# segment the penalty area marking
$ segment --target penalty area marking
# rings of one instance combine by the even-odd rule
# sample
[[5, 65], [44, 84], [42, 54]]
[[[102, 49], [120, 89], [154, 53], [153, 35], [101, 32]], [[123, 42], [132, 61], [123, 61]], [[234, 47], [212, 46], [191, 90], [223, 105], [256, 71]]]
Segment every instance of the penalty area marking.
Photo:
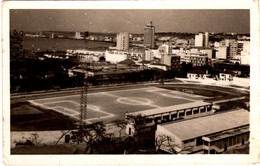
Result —
[[[27, 100], [31, 103], [36, 106], [46, 109], [51, 109], [62, 114], [79, 119], [79, 111], [76, 111], [59, 105], [51, 107], [52, 106], [46, 106], [49, 104], [57, 104], [66, 102], [67, 103], [73, 103], [71, 104], [77, 105], [78, 108], [80, 104], [70, 100], [66, 100], [56, 101], [48, 103], [43, 104], [36, 102], [32, 100]], [[90, 120], [99, 119], [103, 119], [116, 116], [114, 114], [110, 113], [100, 110], [100, 108], [94, 105], [87, 105], [87, 108], [90, 109], [95, 112], [100, 112], [104, 114], [105, 114], [105, 116], [101, 116], [87, 119], [86, 122]]]

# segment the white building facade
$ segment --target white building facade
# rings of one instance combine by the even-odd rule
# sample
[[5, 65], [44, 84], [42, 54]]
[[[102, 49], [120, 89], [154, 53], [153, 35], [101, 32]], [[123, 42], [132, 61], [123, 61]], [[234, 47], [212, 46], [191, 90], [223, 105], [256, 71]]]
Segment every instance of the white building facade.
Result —
[[127, 32], [119, 32], [121, 33], [117, 34], [117, 44], [116, 48], [119, 50], [128, 50], [129, 48], [129, 33]]

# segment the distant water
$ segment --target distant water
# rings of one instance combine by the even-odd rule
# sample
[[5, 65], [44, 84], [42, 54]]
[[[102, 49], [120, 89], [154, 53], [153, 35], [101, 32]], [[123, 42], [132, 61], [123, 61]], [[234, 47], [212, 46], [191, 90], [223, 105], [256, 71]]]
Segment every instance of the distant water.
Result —
[[24, 37], [23, 45], [23, 49], [33, 49], [36, 51], [57, 50], [65, 51], [68, 49], [81, 49], [92, 48], [97, 47], [104, 46], [108, 47], [114, 45], [111, 43], [102, 42], [96, 41], [78, 40], [67, 39], [53, 38], [55, 39], [49, 38], [36, 38]]

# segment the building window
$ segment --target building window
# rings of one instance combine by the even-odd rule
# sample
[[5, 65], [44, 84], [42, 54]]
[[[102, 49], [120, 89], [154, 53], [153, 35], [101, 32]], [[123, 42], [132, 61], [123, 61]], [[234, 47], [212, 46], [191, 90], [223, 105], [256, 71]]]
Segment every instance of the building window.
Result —
[[192, 115], [192, 111], [187, 111], [186, 114], [186, 116], [191, 115]]
[[242, 139], [242, 145], [246, 144], [245, 143], [245, 139], [243, 137]]
[[163, 115], [163, 120], [165, 121], [169, 121], [169, 115], [165, 115], [164, 117]]
[[176, 113], [171, 115], [173, 119], [174, 118], [177, 118], [177, 114]]
[[179, 113], [179, 117], [183, 117], [184, 116], [184, 112], [180, 112], [182, 113]]
[[199, 110], [197, 109], [195, 110], [193, 110], [194, 115], [195, 114], [198, 114], [199, 112]]
[[208, 106], [208, 109], [206, 110], [211, 111], [212, 109], [212, 105]]
[[205, 108], [204, 107], [200, 109], [201, 113], [205, 112]]
[[224, 151], [227, 151], [227, 147], [228, 147], [227, 143], [224, 143]]
[[155, 120], [155, 122], [157, 122], [161, 121], [161, 117], [156, 117]]
[[202, 137], [198, 137], [197, 139], [196, 137], [196, 146], [202, 145], [203, 143]]
[[215, 154], [216, 152], [213, 148], [211, 151], [210, 149], [210, 154]]
[[187, 140], [183, 142], [185, 143], [183, 144], [188, 144], [189, 142], [189, 140]]
[[70, 135], [65, 135], [65, 143], [69, 143], [70, 139]]

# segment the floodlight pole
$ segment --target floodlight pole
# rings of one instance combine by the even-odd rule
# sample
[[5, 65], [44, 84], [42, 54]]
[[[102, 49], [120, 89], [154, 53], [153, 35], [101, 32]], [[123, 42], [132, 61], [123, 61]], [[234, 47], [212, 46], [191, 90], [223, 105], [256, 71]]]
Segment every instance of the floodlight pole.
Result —
[[87, 115], [87, 101], [88, 85], [88, 79], [87, 81], [88, 76], [88, 72], [86, 70], [86, 63], [80, 61], [80, 57], [78, 57], [78, 63], [80, 68], [83, 69], [82, 73], [81, 80], [83, 83], [82, 88], [81, 86], [80, 106], [80, 112], [79, 117], [80, 115], [79, 119], [80, 121], [79, 126], [81, 129], [85, 127], [86, 123]]
[[83, 73], [83, 86], [81, 88], [80, 106], [80, 124], [82, 128], [86, 123], [87, 115], [87, 97], [88, 89], [87, 74]]

